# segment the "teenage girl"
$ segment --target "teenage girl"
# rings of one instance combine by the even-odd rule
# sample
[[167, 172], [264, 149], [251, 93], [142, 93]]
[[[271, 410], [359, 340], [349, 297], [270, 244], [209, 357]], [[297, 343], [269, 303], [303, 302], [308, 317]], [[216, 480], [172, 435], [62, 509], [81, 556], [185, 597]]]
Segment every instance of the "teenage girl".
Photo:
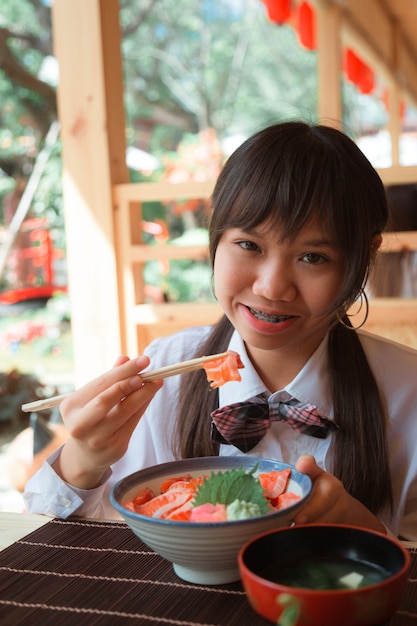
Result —
[[[195, 327], [155, 341], [140, 358], [118, 357], [115, 367], [62, 401], [61, 411], [70, 438], [26, 485], [25, 498], [28, 511], [61, 516], [114, 517], [108, 498], [110, 487], [120, 478], [143, 467], [180, 458], [213, 455], [253, 455], [281, 460], [295, 465], [313, 479], [313, 498], [296, 514], [295, 523], [324, 522], [355, 524], [417, 541], [417, 351], [354, 328], [361, 326], [368, 312], [364, 289], [388, 219], [388, 207], [383, 184], [373, 167], [353, 141], [334, 128], [291, 121], [266, 128], [245, 141], [226, 162], [213, 192], [210, 243], [214, 293], [225, 314], [214, 327]], [[330, 428], [322, 437], [300, 432], [284, 421], [272, 421], [265, 435], [247, 451], [227, 441], [213, 425], [211, 414], [216, 408], [247, 400], [262, 394], [272, 403], [292, 399], [312, 405]], [[142, 382], [139, 371], [229, 349], [238, 352], [245, 366], [241, 382], [231, 382], [213, 392], [202, 370], [156, 382]], [[359, 315], [351, 317], [349, 312], [360, 307]]]

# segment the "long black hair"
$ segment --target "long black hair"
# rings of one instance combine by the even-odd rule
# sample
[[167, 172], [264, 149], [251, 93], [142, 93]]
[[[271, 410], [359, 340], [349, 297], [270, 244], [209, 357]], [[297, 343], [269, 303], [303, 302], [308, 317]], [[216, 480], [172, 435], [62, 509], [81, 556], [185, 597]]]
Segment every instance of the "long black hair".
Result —
[[[356, 300], [365, 286], [375, 253], [375, 238], [384, 231], [388, 218], [388, 207], [384, 187], [376, 171], [355, 143], [344, 133], [325, 125], [309, 125], [303, 122], [286, 122], [268, 127], [249, 138], [230, 156], [220, 174], [212, 195], [213, 211], [210, 224], [210, 257], [213, 265], [218, 243], [223, 233], [232, 227], [247, 230], [269, 220], [279, 229], [283, 238], [293, 238], [313, 215], [318, 217], [325, 230], [342, 252], [344, 263], [344, 278], [340, 295], [333, 307], [333, 324], [329, 331], [328, 352], [335, 420], [341, 429], [335, 434], [335, 456], [333, 472], [342, 482], [348, 491], [374, 512], [392, 504], [392, 492], [386, 440], [386, 410], [384, 401], [359, 340], [346, 312]], [[177, 420], [176, 454], [180, 457], [216, 455], [219, 451], [210, 439], [210, 413], [217, 407], [218, 395], [208, 387], [204, 372], [199, 371], [184, 377], [181, 386]], [[226, 349], [234, 329], [224, 315], [196, 355], [215, 353]]]

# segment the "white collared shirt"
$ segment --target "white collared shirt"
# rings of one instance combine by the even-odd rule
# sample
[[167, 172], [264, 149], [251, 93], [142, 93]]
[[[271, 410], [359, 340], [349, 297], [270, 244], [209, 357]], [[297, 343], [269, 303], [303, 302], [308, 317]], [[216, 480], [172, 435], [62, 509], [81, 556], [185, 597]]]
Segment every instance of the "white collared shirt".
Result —
[[[49, 514], [59, 517], [67, 517], [72, 514], [87, 517], [111, 518], [117, 516], [108, 499], [109, 492], [114, 483], [130, 473], [151, 465], [174, 460], [171, 446], [179, 386], [179, 376], [166, 379], [162, 388], [156, 395], [132, 435], [128, 450], [124, 457], [109, 470], [100, 486], [91, 490], [76, 489], [62, 481], [50, 467], [60, 450], [53, 454], [27, 483], [24, 496], [28, 512]], [[393, 515], [380, 518], [394, 534], [417, 541], [417, 351], [360, 330], [359, 336], [377, 380], [386, 397], [389, 418], [388, 431], [388, 444], [395, 502]], [[294, 465], [301, 454], [312, 454], [319, 466], [328, 471], [332, 471], [333, 456], [332, 435], [322, 439], [301, 434], [282, 422], [273, 422], [266, 436], [247, 454], [284, 461]], [[290, 384], [273, 394], [278, 397], [290, 394], [298, 400], [316, 405], [320, 414], [333, 420], [333, 410], [329, 389], [327, 369], [327, 340], [326, 338]], [[150, 358], [150, 369], [192, 358], [199, 344], [203, 342], [210, 331], [210, 327], [195, 327], [153, 342], [146, 351]], [[219, 406], [242, 401], [268, 390], [251, 364], [240, 336], [235, 331], [228, 348], [239, 353], [245, 367], [241, 370], [242, 382], [228, 382], [219, 389]], [[236, 456], [244, 454], [233, 446], [221, 445], [220, 455]]]

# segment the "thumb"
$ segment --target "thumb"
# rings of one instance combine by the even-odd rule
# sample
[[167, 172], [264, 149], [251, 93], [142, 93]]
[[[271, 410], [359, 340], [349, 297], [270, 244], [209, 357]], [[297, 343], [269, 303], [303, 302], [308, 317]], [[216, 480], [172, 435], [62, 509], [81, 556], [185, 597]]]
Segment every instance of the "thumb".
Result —
[[316, 478], [324, 472], [317, 464], [314, 457], [310, 455], [303, 455], [299, 457], [295, 467], [298, 471], [307, 475], [314, 481]]

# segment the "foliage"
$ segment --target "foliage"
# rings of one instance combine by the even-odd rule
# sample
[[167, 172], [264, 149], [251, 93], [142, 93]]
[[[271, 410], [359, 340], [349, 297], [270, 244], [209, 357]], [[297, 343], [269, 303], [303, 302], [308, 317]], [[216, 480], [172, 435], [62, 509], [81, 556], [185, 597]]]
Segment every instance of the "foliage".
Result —
[[[2, 107], [0, 119], [0, 127], [9, 129], [15, 139], [30, 136], [38, 142], [43, 139], [52, 121], [56, 120], [56, 103], [55, 88], [41, 76], [44, 64], [52, 55], [52, 37], [50, 8], [47, 3], [40, 0], [27, 0], [17, 3], [11, 3], [7, 0], [0, 0], [0, 56], [2, 60], [0, 75], [0, 92], [2, 96]], [[19, 153], [18, 140], [13, 147]], [[20, 166], [17, 159], [15, 165]]]
[[121, 22], [124, 33], [122, 47], [123, 52], [128, 120], [128, 139], [134, 141], [143, 134], [151, 135], [148, 146], [156, 154], [175, 148], [185, 132], [197, 133], [207, 128], [213, 128], [221, 139], [229, 134], [247, 134], [273, 120], [295, 115], [305, 117], [316, 116], [316, 54], [300, 47], [293, 29], [286, 25], [279, 27], [267, 21], [263, 4], [258, 0], [243, 0], [232, 2], [228, 0], [196, 0], [191, 4], [186, 0], [167, 0], [138, 4], [128, 0], [121, 0]]
[[63, 374], [67, 375], [72, 372], [72, 350], [70, 338], [70, 326], [69, 305], [67, 295], [57, 295], [47, 301], [46, 305], [31, 309], [27, 307], [5, 306], [1, 307], [0, 328], [0, 371], [9, 372], [15, 369], [22, 374], [34, 372], [41, 378], [51, 378], [55, 379]]
[[157, 291], [150, 288], [147, 291], [150, 300], [157, 301], [182, 302], [206, 302], [212, 299], [210, 288], [210, 283], [211, 269], [208, 262], [199, 262], [188, 260], [174, 260], [170, 262], [168, 271], [166, 273], [157, 261], [151, 261], [146, 264], [144, 275], [147, 285], [155, 287]]
[[[69, 317], [67, 299], [63, 296], [58, 296], [49, 300], [45, 307], [24, 311], [10, 310], [9, 315], [5, 315], [3, 308], [0, 320], [0, 443], [10, 440], [29, 425], [30, 414], [21, 411], [22, 404], [53, 396], [62, 392], [62, 386], [59, 390], [54, 383], [50, 384], [47, 379], [57, 381], [58, 377], [71, 375], [73, 370], [72, 351], [68, 321]], [[47, 419], [52, 416], [52, 410], [42, 411], [42, 416]], [[68, 380], [68, 387], [73, 387]]]

